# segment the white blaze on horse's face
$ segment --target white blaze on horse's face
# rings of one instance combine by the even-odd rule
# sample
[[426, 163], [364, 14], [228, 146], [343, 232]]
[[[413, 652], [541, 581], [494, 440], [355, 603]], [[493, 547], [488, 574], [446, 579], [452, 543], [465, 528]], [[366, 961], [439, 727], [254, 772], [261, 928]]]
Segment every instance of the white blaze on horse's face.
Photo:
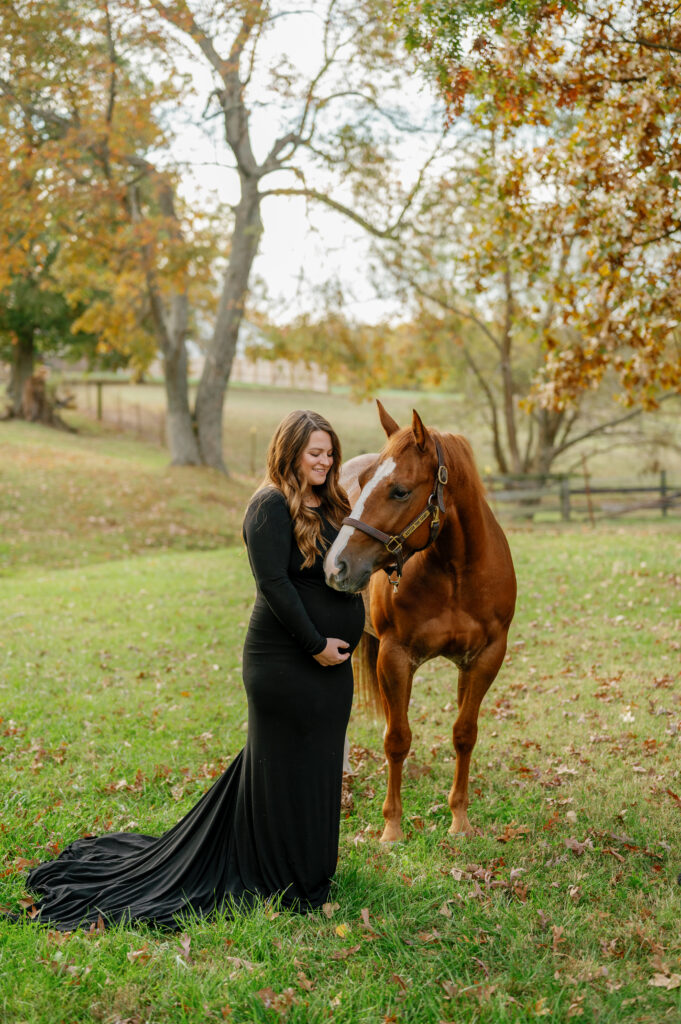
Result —
[[[349, 525], [343, 525], [338, 535], [327, 554], [324, 563], [327, 584], [334, 586], [334, 578], [338, 570], [338, 566], [349, 540], [355, 532], [356, 528]], [[391, 457], [380, 463], [372, 478], [367, 481], [350, 513], [351, 518], [361, 519], [367, 499], [379, 484], [390, 476], [396, 465], [395, 460]]]

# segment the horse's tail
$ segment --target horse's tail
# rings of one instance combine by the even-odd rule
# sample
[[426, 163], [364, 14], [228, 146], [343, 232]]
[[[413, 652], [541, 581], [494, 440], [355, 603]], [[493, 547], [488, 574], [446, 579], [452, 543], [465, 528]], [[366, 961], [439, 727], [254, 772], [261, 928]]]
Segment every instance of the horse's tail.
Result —
[[379, 640], [369, 632], [364, 632], [358, 645], [353, 654], [353, 666], [356, 689], [356, 700], [357, 706], [381, 716], [384, 714], [383, 706], [381, 700], [377, 672], [377, 661], [379, 646]]

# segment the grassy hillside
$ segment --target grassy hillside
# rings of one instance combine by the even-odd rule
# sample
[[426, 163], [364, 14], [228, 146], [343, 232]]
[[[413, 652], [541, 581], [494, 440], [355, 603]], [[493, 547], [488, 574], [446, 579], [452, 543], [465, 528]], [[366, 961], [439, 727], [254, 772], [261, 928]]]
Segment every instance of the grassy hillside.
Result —
[[[471, 782], [473, 838], [449, 837], [446, 798], [454, 765], [450, 739], [456, 693], [454, 667], [440, 660], [419, 669], [410, 711], [415, 743], [405, 771], [405, 842], [385, 849], [378, 844], [385, 779], [380, 723], [356, 711], [350, 727], [356, 775], [349, 782], [343, 814], [340, 859], [329, 912], [298, 918], [269, 905], [231, 921], [190, 922], [176, 935], [143, 928], [68, 935], [0, 921], [0, 1022], [129, 1024], [222, 1021], [350, 1022], [354, 1024], [567, 1021], [658, 1024], [681, 1016], [680, 861], [681, 838], [680, 691], [681, 530], [673, 524], [510, 531], [519, 580], [519, 604], [506, 663], [483, 708]], [[50, 857], [83, 832], [121, 829], [160, 832], [178, 820], [243, 744], [246, 710], [240, 675], [241, 646], [254, 591], [237, 530], [253, 480], [166, 468], [163, 452], [106, 434], [72, 437], [14, 424], [0, 427], [0, 747], [0, 850], [3, 874], [0, 904], [13, 909], [24, 896], [25, 866]]]

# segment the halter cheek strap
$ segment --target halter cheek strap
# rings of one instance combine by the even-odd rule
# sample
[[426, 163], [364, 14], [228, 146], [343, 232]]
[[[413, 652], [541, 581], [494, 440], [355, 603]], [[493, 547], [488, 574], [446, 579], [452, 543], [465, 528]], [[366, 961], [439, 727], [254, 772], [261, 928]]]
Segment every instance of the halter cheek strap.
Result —
[[[443, 494], [444, 487], [448, 480], [448, 472], [444, 462], [442, 448], [436, 439], [435, 444], [438, 461], [437, 473], [433, 489], [425, 509], [397, 535], [390, 535], [360, 520], [349, 517], [344, 518], [342, 525], [348, 525], [356, 528], [383, 544], [390, 553], [395, 556], [395, 561], [384, 568], [395, 591], [397, 590], [403, 570], [404, 563], [411, 554], [424, 549], [434, 542], [438, 535], [441, 525], [441, 515], [445, 513]], [[412, 549], [405, 554], [403, 547], [406, 540], [429, 518], [431, 519], [429, 540], [422, 548]]]

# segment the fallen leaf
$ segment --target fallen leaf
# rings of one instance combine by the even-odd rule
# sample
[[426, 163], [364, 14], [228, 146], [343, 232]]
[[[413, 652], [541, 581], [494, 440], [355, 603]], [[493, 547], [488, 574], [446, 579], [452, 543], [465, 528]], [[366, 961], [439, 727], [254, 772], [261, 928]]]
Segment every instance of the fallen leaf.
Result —
[[127, 953], [127, 959], [132, 963], [138, 962], [143, 963], [147, 962], [151, 957], [151, 953], [149, 951], [147, 942], [139, 950], [132, 950]]
[[350, 930], [349, 926], [346, 924], [341, 924], [336, 927], [335, 931], [338, 936], [342, 938], [346, 937]]
[[590, 838], [585, 839], [582, 843], [573, 837], [564, 839], [565, 846], [573, 852], [577, 856], [582, 856], [586, 849], [593, 849], [593, 844]]
[[182, 933], [179, 940], [181, 953], [186, 963], [191, 963], [192, 959], [190, 955], [191, 937], [186, 933]]
[[302, 988], [306, 991], [312, 991], [314, 987], [314, 983], [305, 975], [303, 971], [298, 971], [297, 976], [297, 981], [301, 988]]
[[336, 960], [344, 960], [359, 951], [361, 947], [360, 945], [354, 945], [356, 946], [346, 947], [344, 949], [335, 951], [331, 956], [331, 959]]
[[504, 826], [504, 831], [495, 837], [497, 841], [505, 843], [517, 838], [522, 837], [531, 831], [530, 826], [524, 825], [517, 825], [514, 823], [509, 823]]
[[232, 979], [236, 976], [239, 970], [243, 968], [245, 970], [249, 972], [253, 971], [256, 965], [252, 962], [240, 957], [228, 956], [225, 958], [228, 963], [232, 964], [235, 969], [230, 975]]
[[650, 986], [663, 988], [670, 990], [681, 987], [681, 975], [676, 973], [668, 976], [662, 973], [656, 972], [647, 984]]
[[332, 919], [331, 918], [336, 910], [340, 909], [340, 903], [324, 903], [322, 907], [322, 911], [328, 919]]
[[287, 988], [278, 994], [272, 988], [268, 987], [260, 990], [255, 993], [256, 997], [260, 999], [266, 1009], [273, 1009], [280, 1014], [298, 1001], [295, 992], [292, 988]]

